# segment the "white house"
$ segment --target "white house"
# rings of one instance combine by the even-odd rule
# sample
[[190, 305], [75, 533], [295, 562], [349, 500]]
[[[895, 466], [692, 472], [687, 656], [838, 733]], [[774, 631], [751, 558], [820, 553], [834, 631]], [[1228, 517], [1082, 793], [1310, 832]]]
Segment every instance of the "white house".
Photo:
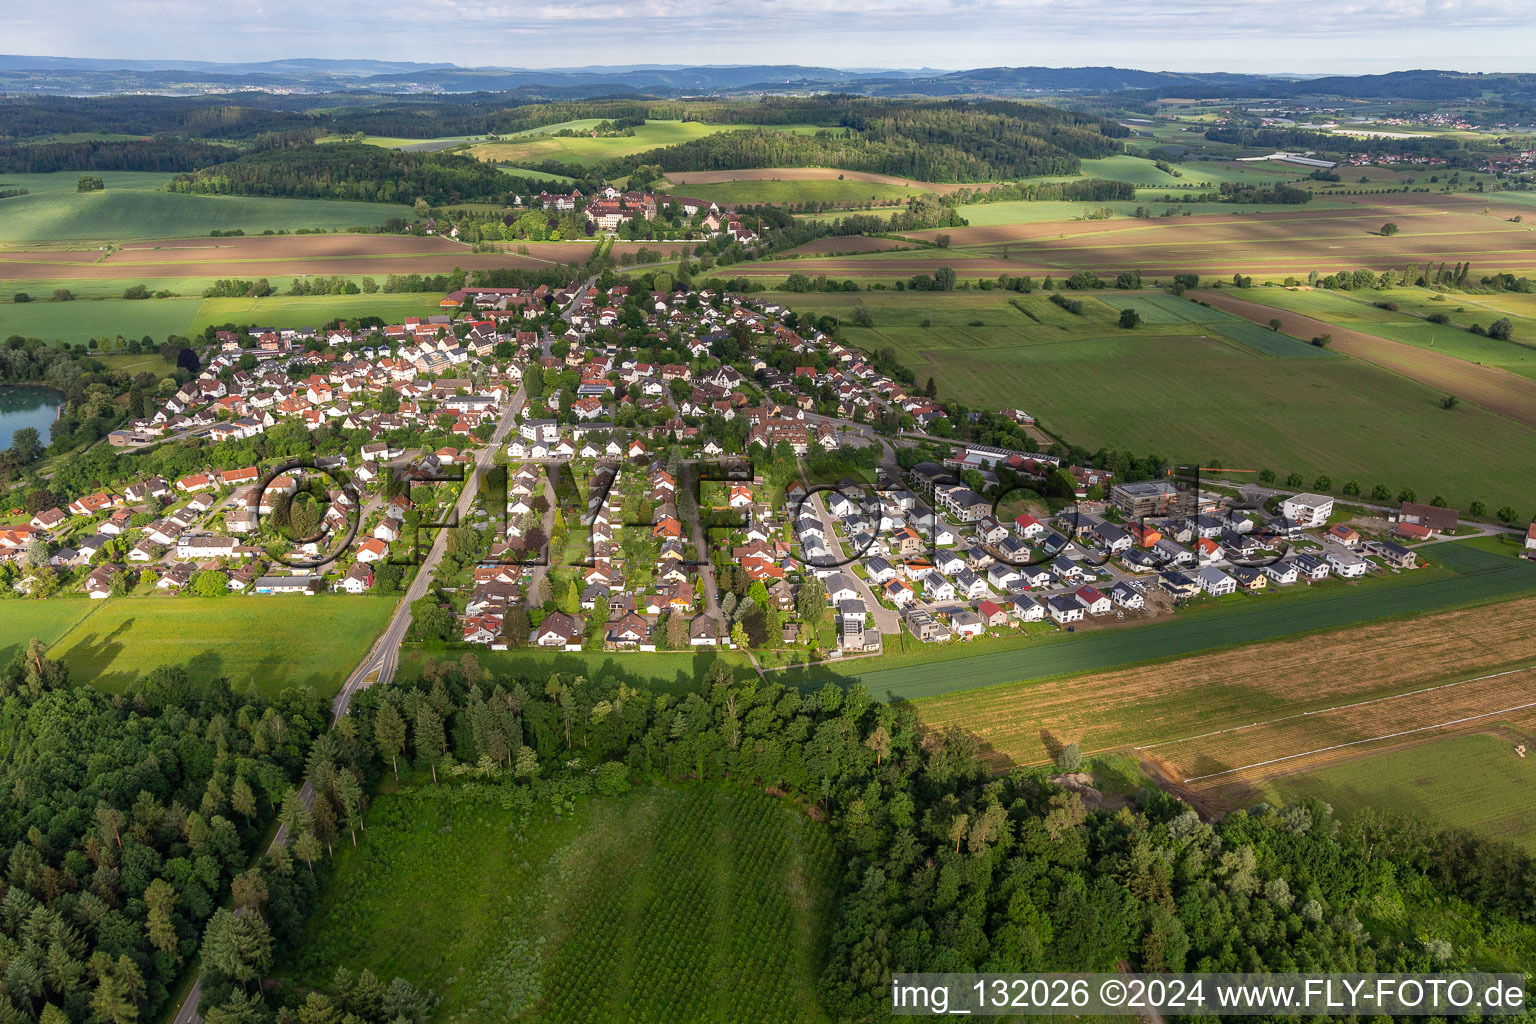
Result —
[[1369, 565], [1364, 558], [1344, 548], [1329, 546], [1325, 552], [1324, 559], [1333, 572], [1343, 578], [1350, 579], [1364, 577], [1369, 570]]
[[1334, 510], [1334, 498], [1316, 493], [1301, 493], [1282, 500], [1281, 508], [1284, 515], [1304, 527], [1309, 528], [1324, 526]]
[[1281, 561], [1267, 564], [1261, 568], [1264, 574], [1275, 583], [1281, 585], [1291, 585], [1298, 581], [1300, 574], [1296, 565], [1289, 561]]
[[1237, 586], [1236, 580], [1219, 569], [1212, 566], [1208, 566], [1197, 571], [1195, 575], [1202, 589], [1213, 597], [1217, 597], [1235, 593]]
[[1051, 619], [1058, 624], [1065, 624], [1082, 620], [1086, 610], [1084, 606], [1076, 597], [1068, 595], [1057, 595], [1049, 598], [1047, 602]]
[[1145, 601], [1143, 594], [1127, 584], [1122, 582], [1111, 588], [1109, 595], [1114, 604], [1128, 610], [1139, 610], [1144, 607]]

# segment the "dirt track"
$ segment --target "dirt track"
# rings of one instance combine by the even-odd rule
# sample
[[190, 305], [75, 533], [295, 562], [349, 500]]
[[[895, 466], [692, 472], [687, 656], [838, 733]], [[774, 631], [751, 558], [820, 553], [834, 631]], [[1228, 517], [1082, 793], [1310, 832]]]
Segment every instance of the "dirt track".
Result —
[[1331, 334], [1331, 348], [1377, 365], [1530, 426], [1536, 426], [1536, 381], [1505, 371], [1326, 322], [1319, 319], [1238, 298], [1233, 292], [1206, 289], [1193, 293], [1211, 305], [1262, 325], [1277, 317], [1284, 332], [1303, 339]]

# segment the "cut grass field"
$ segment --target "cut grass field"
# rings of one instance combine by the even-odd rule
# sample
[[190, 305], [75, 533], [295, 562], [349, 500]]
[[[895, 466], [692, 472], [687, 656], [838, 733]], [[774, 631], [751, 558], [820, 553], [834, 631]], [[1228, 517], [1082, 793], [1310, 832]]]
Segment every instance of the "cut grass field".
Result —
[[[1088, 672], [1031, 683], [996, 686], [917, 701], [919, 718], [935, 728], [955, 726], [973, 733], [997, 763], [1032, 764], [1050, 760], [1061, 743], [1077, 742], [1085, 752], [1134, 747], [1139, 755], [1168, 761], [1179, 780], [1200, 774], [1189, 769], [1215, 760], [1242, 764], [1255, 747], [1244, 731], [1253, 724], [1404, 693], [1536, 662], [1536, 638], [1518, 626], [1536, 613], [1536, 599], [1523, 598], [1493, 605], [1363, 624], [1349, 630], [1267, 640], [1261, 632], [1250, 635], [1251, 643], [1231, 649], [1109, 671]], [[1314, 746], [1306, 731], [1309, 715], [1281, 753], [1302, 752]], [[1434, 724], [1451, 718], [1430, 703], [1422, 707], [1419, 724]], [[1198, 753], [1181, 749], [1189, 737], [1207, 737]], [[1356, 727], [1370, 729], [1368, 714]], [[1485, 707], [1492, 711], [1509, 705], [1498, 703]]]
[[468, 153], [481, 159], [500, 164], [538, 164], [548, 159], [569, 164], [586, 165], [613, 158], [679, 144], [725, 131], [763, 128], [800, 134], [813, 134], [819, 129], [809, 125], [720, 125], [695, 122], [652, 120], [635, 128], [633, 135], [594, 138], [586, 133], [557, 138], [553, 133], [565, 129], [587, 133], [599, 122], [588, 119], [547, 126], [521, 133], [514, 139], [473, 145]]
[[409, 207], [387, 204], [266, 197], [200, 196], [158, 191], [171, 175], [130, 172], [104, 172], [105, 190], [87, 193], [75, 192], [78, 173], [63, 172], [43, 175], [0, 174], [0, 187], [24, 187], [30, 194], [0, 201], [0, 247], [63, 241], [105, 242], [206, 234], [212, 230], [240, 230], [257, 234], [268, 229], [322, 228], [327, 230], [380, 225], [390, 218], [411, 216]]
[[59, 615], [72, 623], [53, 645], [50, 656], [65, 663], [73, 677], [113, 693], [161, 665], [183, 666], [194, 684], [202, 685], [224, 676], [238, 689], [250, 686], [271, 696], [290, 686], [307, 685], [326, 697], [334, 694], [388, 620], [397, 602], [393, 597], [324, 595], [312, 597], [128, 597], [86, 602], [92, 607], [81, 617], [76, 599], [35, 602], [44, 606], [59, 606]]
[[[588, 239], [534, 243], [518, 246], [508, 242], [502, 251], [473, 253], [468, 246], [443, 237], [337, 232], [320, 234], [253, 236], [226, 238], [196, 237], [129, 242], [109, 252], [45, 247], [0, 252], [0, 281], [7, 281], [6, 287], [48, 295], [48, 287], [101, 288], [101, 281], [148, 284], [153, 289], [201, 289], [207, 281], [222, 278], [267, 278], [276, 285], [298, 277], [320, 275], [357, 279], [369, 275], [380, 281], [389, 274], [446, 274], [458, 269], [472, 270], [512, 266], [543, 269], [585, 261], [596, 243]], [[615, 243], [615, 254], [638, 251], [645, 243]], [[124, 284], [117, 284], [115, 293], [120, 295]]]
[[[1381, 270], [1413, 263], [1471, 260], [1481, 273], [1502, 269], [1525, 274], [1536, 268], [1536, 226], [1511, 222], [1510, 216], [1530, 209], [1490, 195], [1486, 203], [1476, 197], [1396, 193], [1320, 199], [1304, 207], [1267, 208], [1223, 203], [1189, 204], [1201, 216], [1158, 216], [1165, 208], [1184, 213], [1184, 204], [1130, 203], [1006, 203], [969, 205], [960, 209], [972, 226], [915, 232], [916, 237], [950, 236], [950, 252], [915, 254], [899, 260], [850, 257], [821, 261], [814, 270], [839, 278], [893, 279], [968, 260], [962, 274], [995, 277], [999, 273], [1065, 276], [1080, 268], [1108, 272], [1134, 268], [1153, 278], [1184, 272], [1228, 279], [1235, 272], [1272, 279], [1363, 267]], [[808, 270], [802, 260], [794, 267], [769, 261], [745, 266], [741, 272], [760, 277]], [[1118, 214], [1109, 220], [1071, 220], [1106, 204]], [[1153, 214], [1148, 220], [1121, 217], [1141, 204]], [[1401, 234], [1388, 237], [1378, 231], [1388, 221], [1400, 224]]]
[[[1486, 726], [1492, 719], [1509, 716], [1519, 719], [1536, 718], [1535, 669], [1518, 668], [1492, 671], [1399, 693], [1283, 715], [1274, 719], [1198, 735], [1151, 748], [1156, 757], [1176, 770], [1181, 784], [1200, 790], [1250, 782], [1276, 774], [1327, 764], [1357, 752], [1449, 730]], [[1511, 655], [1532, 653], [1517, 643], [1500, 649]], [[1416, 637], [1412, 643], [1423, 644], [1428, 638]]]
[[[1086, 296], [1089, 316], [1079, 318], [1050, 303], [1043, 293], [963, 292], [769, 293], [797, 311], [836, 315], [846, 323], [858, 303], [871, 310], [873, 328], [843, 328], [849, 342], [868, 351], [890, 347], [921, 382], [933, 376], [943, 397], [959, 399], [974, 407], [1025, 408], [1052, 431], [1091, 450], [1103, 446], [1158, 453], [1176, 463], [1219, 458], [1224, 466], [1331, 476], [1338, 487], [1355, 478], [1369, 491], [1376, 483], [1411, 488], [1423, 499], [1439, 494], [1460, 509], [1480, 500], [1495, 508], [1507, 503], [1527, 514], [1531, 496], [1522, 481], [1536, 474], [1536, 429], [1481, 407], [1469, 381], [1434, 378], [1434, 384], [1405, 377], [1396, 366], [1324, 355], [1298, 340], [1330, 329], [1290, 326], [1286, 336], [1173, 296], [1130, 296], [1112, 291]], [[1120, 305], [1133, 305], [1150, 321], [1132, 332], [1113, 326]], [[1448, 358], [1458, 376], [1486, 369]], [[1377, 338], [1403, 355], [1418, 357], [1422, 350]], [[1450, 411], [1439, 407], [1446, 393], [1459, 394], [1463, 403]], [[1354, 355], [1336, 329], [1334, 352]], [[1256, 348], [1270, 345], [1291, 358], [1269, 358]], [[1487, 445], [1488, 437], [1505, 437], [1507, 444]], [[1500, 373], [1522, 387], [1530, 380]], [[1253, 317], [1266, 323], [1272, 312]]]
[[[1278, 806], [1311, 796], [1325, 800], [1345, 819], [1362, 810], [1411, 815], [1449, 827], [1467, 829], [1483, 837], [1515, 844], [1533, 854], [1536, 849], [1536, 754], [1536, 730], [1499, 723], [1498, 731], [1441, 737], [1403, 747], [1375, 752], [1327, 766], [1270, 779], [1248, 795], [1245, 802], [1264, 801]], [[1521, 759], [1513, 747], [1523, 743], [1529, 755]]]
[[544, 804], [531, 812], [504, 809], [498, 801], [445, 801], [429, 788], [379, 796], [372, 804], [358, 848], [339, 845], [335, 873], [311, 919], [304, 945], [283, 971], [301, 984], [327, 986], [337, 966], [371, 970], [382, 979], [401, 977], [441, 997], [431, 1019], [439, 1024], [479, 1024], [487, 1020], [605, 1024], [611, 1021], [756, 1021], [811, 1022], [825, 1020], [814, 993], [824, 958], [835, 858], [829, 832], [788, 803], [736, 787], [687, 784], [648, 788], [615, 798], [583, 798], [572, 813], [556, 816]]

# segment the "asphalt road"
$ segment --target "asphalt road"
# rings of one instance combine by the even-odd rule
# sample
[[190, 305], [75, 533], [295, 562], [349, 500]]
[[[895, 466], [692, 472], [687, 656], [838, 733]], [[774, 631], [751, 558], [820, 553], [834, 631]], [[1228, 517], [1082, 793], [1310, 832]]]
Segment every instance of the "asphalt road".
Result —
[[[398, 666], [399, 649], [411, 622], [410, 603], [425, 595], [430, 586], [432, 574], [446, 547], [445, 531], [435, 531], [434, 538], [416, 576], [399, 605], [390, 623], [344, 683], [333, 704], [333, 723], [347, 713], [353, 694], [375, 683], [391, 681]], [[468, 512], [477, 494], [482, 473], [493, 465], [494, 455], [514, 425], [527, 397], [525, 386], [514, 393], [489, 443], [477, 454], [471, 477], [465, 486], [456, 505], [456, 519], [461, 521]], [[172, 1024], [203, 1024], [197, 1009], [201, 999], [201, 976], [193, 981], [172, 1020]], [[313, 790], [307, 781], [299, 792], [304, 805], [312, 806]], [[280, 826], [268, 850], [287, 843], [286, 831]], [[576, 302], [571, 302], [561, 314], [567, 321], [574, 314]], [[578, 294], [594, 283], [595, 277], [585, 282]], [[547, 354], [549, 341], [547, 333], [542, 350]]]

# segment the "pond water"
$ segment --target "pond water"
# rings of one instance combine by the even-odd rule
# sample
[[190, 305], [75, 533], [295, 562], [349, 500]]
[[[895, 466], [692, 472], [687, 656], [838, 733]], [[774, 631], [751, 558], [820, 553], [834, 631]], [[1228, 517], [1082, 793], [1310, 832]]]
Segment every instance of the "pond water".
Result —
[[28, 427], [36, 428], [42, 445], [47, 446], [50, 441], [50, 429], [64, 398], [60, 392], [44, 387], [25, 385], [0, 385], [0, 450], [10, 448], [15, 431]]

